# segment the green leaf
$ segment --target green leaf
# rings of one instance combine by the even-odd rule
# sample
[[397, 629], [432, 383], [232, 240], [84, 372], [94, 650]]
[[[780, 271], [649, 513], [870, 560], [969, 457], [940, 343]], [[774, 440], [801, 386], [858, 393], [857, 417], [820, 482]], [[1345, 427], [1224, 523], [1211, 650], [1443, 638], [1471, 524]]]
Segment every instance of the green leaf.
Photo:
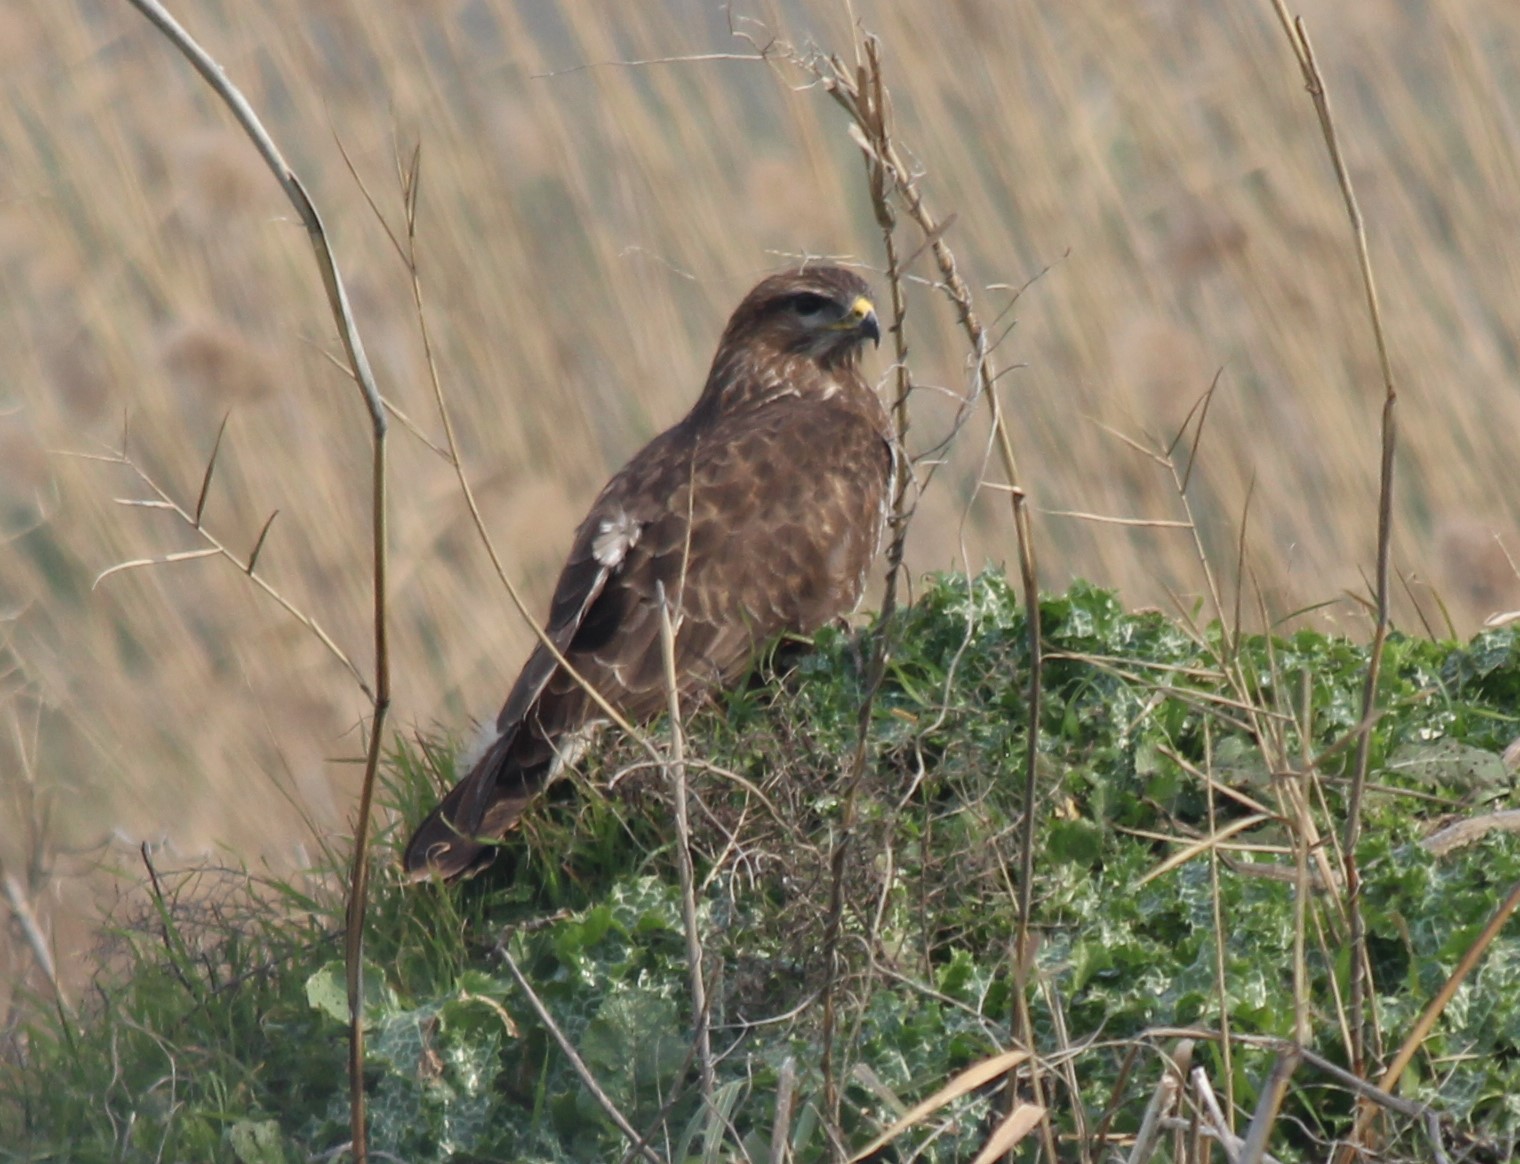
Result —
[[[308, 976], [305, 985], [306, 1000], [309, 1006], [344, 1024], [349, 1022], [346, 967], [340, 962], [329, 962]], [[367, 962], [363, 968], [364, 988], [365, 1026], [370, 1028], [396, 1006], [395, 994], [377, 967]]]
[[284, 1164], [287, 1158], [283, 1146], [283, 1139], [278, 1122], [272, 1119], [250, 1120], [236, 1121], [227, 1131], [228, 1141], [240, 1164]]
[[1386, 761], [1388, 771], [1401, 777], [1417, 787], [1467, 791], [1507, 785], [1509, 778], [1501, 757], [1484, 749], [1468, 745], [1453, 739], [1442, 739], [1426, 744], [1407, 744], [1396, 748]]

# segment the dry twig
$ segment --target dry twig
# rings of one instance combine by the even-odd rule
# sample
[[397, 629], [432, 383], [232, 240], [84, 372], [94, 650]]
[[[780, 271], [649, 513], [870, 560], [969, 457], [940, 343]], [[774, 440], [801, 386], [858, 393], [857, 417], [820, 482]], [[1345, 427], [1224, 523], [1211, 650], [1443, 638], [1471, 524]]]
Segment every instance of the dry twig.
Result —
[[1370, 649], [1352, 783], [1347, 802], [1342, 847], [1346, 878], [1346, 905], [1350, 923], [1352, 1063], [1359, 1071], [1366, 1069], [1370, 1023], [1366, 1012], [1371, 986], [1364, 920], [1360, 906], [1361, 881], [1356, 855], [1361, 827], [1361, 808], [1370, 759], [1371, 737], [1382, 657], [1390, 622], [1389, 610], [1394, 461], [1397, 440], [1396, 419], [1397, 396], [1362, 215], [1341, 148], [1326, 89], [1302, 17], [1290, 17], [1283, 0], [1271, 1], [1296, 57], [1305, 85], [1312, 99], [1349, 218], [1384, 388], [1381, 431], [1374, 635]]
[[660, 637], [668, 701], [669, 730], [671, 734], [670, 755], [666, 773], [674, 803], [676, 857], [679, 875], [690, 987], [693, 1028], [703, 1099], [709, 1106], [713, 1101], [715, 1081], [706, 990], [703, 973], [703, 955], [695, 893], [695, 878], [692, 858], [684, 743], [675, 658], [675, 634], [669, 602], [662, 583], [656, 582], [661, 618]]
[[529, 982], [506, 946], [507, 939], [503, 937], [496, 945], [493, 952], [506, 967], [533, 1010], [596, 1102], [638, 1153], [652, 1164], [665, 1164], [622, 1113], [604, 1089]]
[[[1030, 516], [1006, 419], [995, 387], [998, 377], [991, 355], [991, 342], [944, 235], [950, 219], [937, 219], [927, 206], [914, 171], [905, 163], [890, 128], [889, 99], [883, 82], [879, 41], [867, 34], [861, 43], [855, 68], [849, 68], [837, 57], [794, 58], [850, 116], [852, 137], [865, 155], [875, 204], [895, 198], [918, 228], [939, 270], [940, 284], [952, 303], [969, 342], [978, 391], [987, 400], [994, 440], [1002, 464], [1015, 527], [1028, 630], [1029, 655], [1027, 744], [1025, 758], [1025, 810], [1022, 836], [1015, 963], [1014, 1023], [1018, 1039], [1031, 1043], [1032, 1029], [1025, 986], [1032, 959], [1031, 927], [1037, 760], [1042, 671], [1037, 569]], [[878, 221], [889, 238], [896, 215], [887, 207], [878, 209]], [[1044, 1124], [1045, 1151], [1054, 1160], [1056, 1147], [1048, 1124]], [[827, 1005], [831, 995], [825, 994], [825, 1056], [831, 1054]], [[1044, 1102], [1038, 1071], [1032, 1073], [1036, 1102]], [[869, 713], [872, 685], [869, 689], [862, 720]], [[885, 646], [878, 649], [879, 667], [885, 664]], [[895, 263], [895, 249], [888, 249], [889, 260]], [[829, 1110], [836, 1115], [837, 1094]], [[832, 1088], [831, 1073], [825, 1083]]]
[[[356, 822], [345, 937], [349, 1023], [349, 1071], [352, 1147], [357, 1164], [364, 1164], [368, 1156], [363, 1075], [364, 1056], [363, 931], [367, 895], [369, 826], [384, 726], [391, 698], [387, 620], [387, 416], [348, 302], [347, 293], [315, 204], [242, 93], [230, 80], [219, 64], [187, 33], [157, 0], [130, 0], [180, 51], [231, 111], [280, 184], [306, 228], [352, 374], [368, 414], [372, 433], [371, 522], [375, 672], [364, 778]], [[198, 528], [215, 457], [214, 453], [208, 467], [193, 522]], [[263, 538], [262, 533], [247, 565], [250, 578]]]

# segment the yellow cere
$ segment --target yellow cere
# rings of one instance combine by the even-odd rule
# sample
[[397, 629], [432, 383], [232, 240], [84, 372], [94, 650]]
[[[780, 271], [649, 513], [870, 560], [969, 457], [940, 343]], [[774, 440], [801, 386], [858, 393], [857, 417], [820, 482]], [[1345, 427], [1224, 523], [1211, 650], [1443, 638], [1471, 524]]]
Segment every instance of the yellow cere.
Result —
[[866, 296], [858, 296], [853, 303], [845, 316], [831, 327], [841, 329], [851, 328], [869, 315], [874, 313], [874, 305]]

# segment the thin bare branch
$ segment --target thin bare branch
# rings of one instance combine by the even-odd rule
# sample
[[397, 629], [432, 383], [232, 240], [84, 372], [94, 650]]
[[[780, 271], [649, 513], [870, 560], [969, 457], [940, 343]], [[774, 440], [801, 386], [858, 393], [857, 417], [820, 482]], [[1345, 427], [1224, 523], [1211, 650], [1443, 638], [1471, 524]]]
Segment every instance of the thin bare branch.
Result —
[[1266, 1156], [1266, 1146], [1273, 1130], [1290, 1082], [1301, 1058], [1298, 1047], [1289, 1043], [1279, 1049], [1271, 1074], [1260, 1090], [1258, 1103], [1238, 1154], [1238, 1164], [1262, 1164]]
[[[1191, 523], [1185, 520], [1140, 518], [1126, 518], [1080, 511], [1037, 508], [1036, 512], [1046, 516], [1063, 517], [1123, 527], [1191, 529]], [[984, 483], [995, 489], [1011, 489], [1011, 487]]]
[[[1025, 976], [1032, 957], [1031, 931], [1037, 783], [1036, 773], [1042, 686], [1042, 674], [1038, 576], [1031, 519], [1009, 431], [996, 388], [998, 376], [992, 360], [988, 336], [953, 253], [943, 239], [947, 222], [936, 218], [927, 206], [914, 171], [905, 163], [889, 129], [878, 41], [867, 33], [856, 46], [858, 63], [852, 70], [836, 57], [794, 58], [795, 62], [816, 77], [826, 92], [847, 112], [853, 124], [852, 136], [868, 158], [868, 173], [879, 173], [929, 245], [940, 275], [939, 286], [950, 300], [969, 343], [979, 394], [985, 398], [991, 421], [992, 439], [1002, 464], [1014, 522], [1026, 616], [1029, 658], [1027, 741], [1025, 756], [1025, 798], [1015, 960], [1014, 1021], [1018, 1037], [1029, 1043], [1032, 1033]], [[1054, 1138], [1047, 1122], [1041, 1124], [1047, 1156], [1056, 1158]], [[1043, 1093], [1037, 1070], [1032, 1075], [1035, 1101], [1043, 1104]]]
[[1362, 725], [1346, 809], [1342, 845], [1346, 874], [1346, 906], [1350, 921], [1352, 1062], [1359, 1071], [1367, 1065], [1369, 1035], [1375, 1041], [1375, 1025], [1365, 1012], [1373, 989], [1368, 975], [1365, 923], [1360, 903], [1361, 881], [1356, 852], [1362, 825], [1362, 804], [1371, 753], [1371, 733], [1383, 652], [1390, 625], [1390, 577], [1397, 396], [1364, 222], [1341, 146], [1327, 91], [1302, 17], [1290, 17], [1284, 0], [1271, 1], [1297, 61], [1306, 88], [1311, 96], [1349, 220], [1384, 388], [1379, 485], [1375, 623], [1364, 686]]
[[664, 1164], [660, 1157], [652, 1150], [617, 1107], [563, 1031], [525, 976], [507, 948], [504, 937], [496, 943], [493, 953], [506, 967], [536, 1015], [598, 1105], [640, 1155], [652, 1164]]
[[307, 231], [350, 367], [369, 417], [372, 438], [371, 527], [375, 672], [369, 747], [356, 824], [345, 942], [349, 1015], [349, 1071], [352, 1147], [357, 1164], [365, 1164], [368, 1159], [364, 1072], [363, 929], [367, 890], [370, 816], [385, 721], [391, 703], [387, 615], [387, 415], [355, 323], [345, 287], [316, 206], [249, 103], [220, 66], [156, 0], [130, 1], [180, 51], [231, 111], [281, 185]]
[[350, 674], [366, 697], [373, 700], [373, 692], [356, 665], [314, 617], [299, 608], [255, 569], [257, 558], [274, 517], [268, 518], [248, 560], [242, 560], [204, 525], [197, 525], [194, 515], [174, 500], [162, 486], [123, 453], [108, 456], [80, 454], [84, 459], [97, 460], [126, 467], [157, 496], [150, 499], [117, 499], [120, 504], [171, 511], [211, 548], [121, 563], [102, 572], [95, 580], [95, 585], [110, 575], [126, 569], [220, 555], [231, 562], [278, 605], [316, 637], [323, 646]]
[[0, 895], [4, 900], [11, 917], [58, 1002], [66, 1011], [70, 1008], [58, 975], [50, 944], [33, 909], [28, 895], [21, 882], [7, 871], [0, 861]]
[[675, 635], [670, 608], [663, 584], [657, 581], [656, 586], [661, 618], [660, 637], [667, 696], [671, 744], [666, 773], [673, 800], [676, 831], [676, 852], [686, 945], [693, 1028], [703, 1099], [709, 1106], [713, 1102], [715, 1080], [706, 990], [703, 969], [703, 954], [695, 892], [695, 877], [692, 858], [684, 743], [675, 656]]
[[[1520, 882], [1513, 886], [1478, 935], [1469, 946], [1440, 989], [1427, 1005], [1405, 1038], [1398, 1051], [1378, 1081], [1377, 1089], [1385, 1094], [1393, 1091], [1411, 1061], [1458, 990], [1478, 964], [1511, 916], [1520, 906]], [[1358, 1108], [1354, 1129], [1347, 1143], [1352, 1146], [1360, 1144], [1370, 1124], [1372, 1110], [1365, 1099]]]

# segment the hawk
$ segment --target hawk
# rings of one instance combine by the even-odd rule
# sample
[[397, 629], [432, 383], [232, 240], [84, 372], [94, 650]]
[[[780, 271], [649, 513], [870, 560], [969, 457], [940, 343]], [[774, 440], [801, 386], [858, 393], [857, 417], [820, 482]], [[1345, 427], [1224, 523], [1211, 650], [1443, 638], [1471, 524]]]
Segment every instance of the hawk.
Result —
[[413, 880], [474, 874], [488, 864], [525, 807], [605, 715], [582, 685], [582, 679], [632, 723], [648, 722], [669, 707], [661, 636], [661, 596], [670, 610], [678, 691], [684, 706], [741, 678], [759, 647], [782, 632], [808, 634], [857, 606], [882, 538], [895, 465], [890, 418], [858, 367], [864, 340], [880, 343], [880, 327], [865, 281], [846, 269], [822, 265], [777, 274], [760, 281], [737, 306], [722, 335], [702, 392], [688, 415], [643, 448], [604, 487], [579, 527], [553, 593], [545, 635], [556, 651], [539, 642], [513, 685], [483, 755], [415, 831], [404, 852], [404, 869]]

